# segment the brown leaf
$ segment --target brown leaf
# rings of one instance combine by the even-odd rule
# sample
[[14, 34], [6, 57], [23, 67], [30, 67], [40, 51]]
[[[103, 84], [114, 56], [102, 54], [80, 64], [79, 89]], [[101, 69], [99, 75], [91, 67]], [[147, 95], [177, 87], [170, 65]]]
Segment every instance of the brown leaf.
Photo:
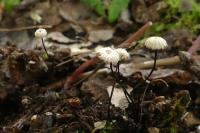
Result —
[[160, 129], [156, 127], [149, 127], [148, 130], [149, 133], [160, 133]]
[[183, 119], [187, 126], [191, 127], [191, 126], [200, 124], [200, 119], [196, 118], [191, 112], [187, 112], [186, 116], [183, 118], [185, 119]]
[[104, 29], [100, 30], [93, 30], [89, 31], [89, 40], [93, 42], [106, 41], [112, 39], [114, 32], [114, 30], [112, 29]]

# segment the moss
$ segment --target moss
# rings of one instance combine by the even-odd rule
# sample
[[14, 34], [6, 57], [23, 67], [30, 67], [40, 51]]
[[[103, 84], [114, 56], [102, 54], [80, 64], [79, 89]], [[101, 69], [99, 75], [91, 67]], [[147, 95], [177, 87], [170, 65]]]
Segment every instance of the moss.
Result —
[[164, 31], [177, 28], [182, 28], [186, 29], [190, 31], [194, 34], [196, 34], [198, 33], [200, 28], [200, 24], [198, 23], [200, 19], [200, 7], [196, 1], [195, 0], [191, 0], [187, 2], [190, 4], [191, 8], [189, 11], [180, 11], [182, 0], [166, 0], [164, 1], [168, 4], [168, 8], [167, 12], [161, 17], [163, 18], [161, 22], [160, 21], [155, 23], [152, 27], [148, 35], [157, 34], [159, 34]]

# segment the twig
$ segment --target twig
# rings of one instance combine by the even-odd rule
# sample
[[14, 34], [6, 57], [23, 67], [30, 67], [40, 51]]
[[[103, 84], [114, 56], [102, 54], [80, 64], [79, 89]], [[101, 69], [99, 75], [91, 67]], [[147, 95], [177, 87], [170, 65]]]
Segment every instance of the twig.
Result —
[[33, 114], [41, 112], [43, 108], [48, 102], [49, 101], [43, 101], [45, 102], [40, 102], [35, 105], [30, 109], [29, 110], [26, 114], [17, 121], [14, 123], [13, 123], [11, 127], [14, 128], [18, 128], [16, 129], [21, 130], [21, 128], [22, 128], [24, 123], [29, 119], [30, 119], [30, 118]]
[[[162, 59], [158, 59], [156, 65], [156, 67], [165, 66], [176, 65], [181, 64], [181, 61], [179, 56], [173, 56], [175, 57], [171, 57]], [[147, 69], [152, 68], [152, 67], [154, 63], [154, 61], [152, 60], [148, 61], [145, 61], [141, 63], [134, 64], [134, 68], [141, 69]], [[192, 57], [194, 58], [192, 59], [196, 60], [200, 60], [200, 55], [197, 55]]]
[[50, 25], [36, 25], [34, 26], [28, 26], [24, 27], [10, 28], [0, 28], [0, 32], [12, 32], [19, 31], [28, 30], [40, 28], [52, 28], [52, 26]]
[[60, 63], [55, 66], [56, 67], [60, 67], [72, 61], [73, 59], [74, 58], [67, 60]]
[[146, 31], [152, 26], [152, 22], [150, 22], [152, 21], [148, 22], [144, 25], [136, 32], [131, 35], [128, 39], [121, 44], [120, 43], [119, 47], [126, 48], [130, 47], [130, 46], [132, 43], [138, 41], [136, 40], [140, 40], [138, 39], [143, 36]]
[[192, 54], [193, 53], [197, 51], [200, 47], [200, 36], [198, 36], [198, 37], [194, 42], [193, 40], [192, 45], [189, 49], [188, 52]]
[[62, 88], [63, 87], [66, 80], [67, 79], [62, 79], [58, 81], [44, 87], [40, 88], [39, 87], [39, 91], [41, 91], [41, 93], [46, 92], [48, 90], [55, 91]]
[[84, 70], [88, 68], [88, 67], [93, 65], [97, 63], [98, 62], [98, 58], [96, 57], [94, 58], [93, 58], [85, 62], [76, 69], [72, 74], [66, 81], [64, 87], [66, 89], [70, 86], [75, 82], [78, 80], [78, 79], [82, 74]]
[[102, 64], [96, 68], [94, 68], [96, 69], [92, 71], [89, 75], [85, 76], [83, 77], [85, 78], [83, 78], [75, 83], [74, 82], [73, 86], [77, 86], [78, 85], [84, 81], [88, 79], [96, 73], [102, 66]]
[[[180, 60], [179, 56], [173, 56], [175, 57], [171, 57], [162, 59], [158, 59], [156, 65], [156, 67], [162, 66], [166, 66], [180, 64], [181, 61]], [[143, 61], [145, 62], [135, 64], [134, 67], [140, 69], [148, 69], [153, 67], [154, 61], [155, 60], [152, 60], [148, 61]]]

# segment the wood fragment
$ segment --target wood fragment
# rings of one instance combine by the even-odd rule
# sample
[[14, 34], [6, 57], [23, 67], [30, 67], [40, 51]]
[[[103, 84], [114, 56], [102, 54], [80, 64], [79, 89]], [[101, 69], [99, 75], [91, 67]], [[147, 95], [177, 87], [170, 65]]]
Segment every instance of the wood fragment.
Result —
[[13, 28], [0, 28], [0, 32], [13, 32], [27, 30], [35, 29], [40, 28], [44, 28], [49, 29], [47, 28], [52, 28], [52, 26], [50, 25], [36, 25], [34, 26], [21, 27]]
[[138, 41], [136, 40], [140, 40], [138, 39], [143, 36], [146, 31], [152, 26], [152, 22], [150, 21], [148, 22], [144, 25], [137, 31], [134, 33], [126, 40], [121, 44], [120, 43], [119, 47], [126, 48], [131, 47], [129, 46], [133, 44], [131, 43]]
[[[167, 66], [176, 65], [181, 64], [181, 61], [179, 56], [173, 56], [175, 57], [171, 57], [162, 59], [158, 59], [156, 65], [156, 67]], [[154, 61], [152, 60], [148, 61], [145, 61], [141, 63], [135, 64], [134, 67], [138, 69], [147, 69], [152, 68]], [[193, 56], [193, 59], [196, 60], [200, 60], [200, 56], [199, 55], [197, 56]]]

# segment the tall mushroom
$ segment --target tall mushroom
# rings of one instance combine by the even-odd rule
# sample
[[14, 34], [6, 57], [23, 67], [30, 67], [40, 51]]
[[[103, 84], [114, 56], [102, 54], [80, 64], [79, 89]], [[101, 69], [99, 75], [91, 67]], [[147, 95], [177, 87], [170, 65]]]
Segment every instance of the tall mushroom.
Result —
[[152, 68], [149, 74], [146, 78], [145, 81], [147, 81], [153, 72], [155, 70], [156, 66], [157, 55], [158, 51], [166, 49], [168, 45], [167, 44], [166, 40], [161, 37], [153, 36], [154, 37], [149, 37], [145, 42], [146, 49], [147, 48], [151, 50], [155, 53], [154, 58], [154, 63]]
[[43, 38], [47, 36], [47, 31], [45, 29], [41, 28], [40, 28], [36, 30], [35, 33], [35, 37], [40, 38], [42, 42], [42, 44], [47, 56], [49, 56], [46, 48], [44, 44], [44, 42]]
[[[118, 63], [120, 59], [119, 55], [116, 51], [109, 47], [105, 47], [103, 48], [102, 48], [98, 50], [97, 51], [96, 53], [98, 58], [104, 62], [111, 65], [110, 66], [110, 67], [112, 75], [114, 79], [114, 81], [112, 87], [111, 93], [109, 97], [108, 110], [108, 119], [110, 119], [110, 109], [111, 101], [115, 86], [116, 82], [115, 73], [113, 69], [113, 65], [117, 65], [118, 66]], [[117, 70], [117, 68], [119, 67], [116, 67], [116, 72]]]

